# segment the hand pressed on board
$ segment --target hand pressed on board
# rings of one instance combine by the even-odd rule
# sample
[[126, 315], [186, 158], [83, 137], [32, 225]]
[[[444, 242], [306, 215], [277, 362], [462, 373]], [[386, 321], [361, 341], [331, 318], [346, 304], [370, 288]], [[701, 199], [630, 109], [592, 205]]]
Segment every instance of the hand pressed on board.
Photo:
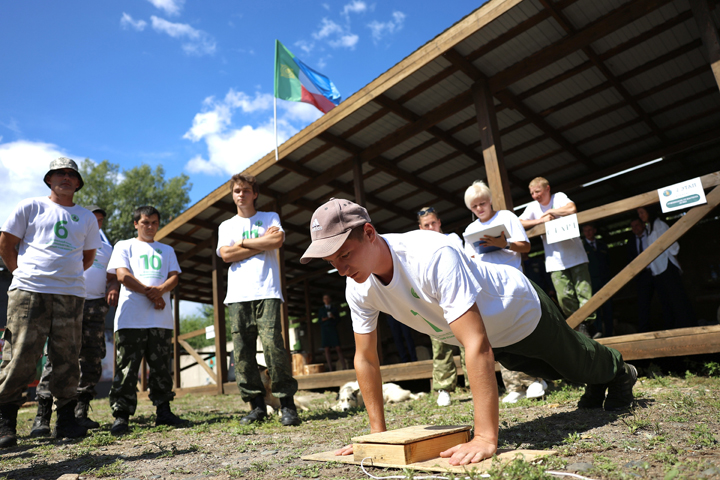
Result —
[[507, 246], [508, 242], [505, 236], [505, 232], [501, 232], [501, 235], [497, 237], [494, 237], [486, 235], [482, 238], [486, 246], [490, 246], [500, 248], [504, 248]]
[[451, 465], [466, 465], [472, 463], [478, 463], [487, 458], [491, 457], [496, 453], [497, 448], [495, 443], [488, 442], [479, 437], [475, 437], [469, 442], [458, 445], [440, 453], [441, 457], [446, 458], [450, 457], [448, 461]]
[[351, 444], [343, 447], [333, 452], [336, 456], [352, 455], [353, 453], [353, 445]]

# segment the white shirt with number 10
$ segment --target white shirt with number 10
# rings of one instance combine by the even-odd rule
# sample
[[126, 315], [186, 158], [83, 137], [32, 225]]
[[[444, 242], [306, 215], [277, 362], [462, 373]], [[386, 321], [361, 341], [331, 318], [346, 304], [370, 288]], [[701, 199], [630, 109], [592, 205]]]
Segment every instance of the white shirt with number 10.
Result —
[[[147, 243], [136, 238], [118, 242], [115, 246], [108, 267], [108, 273], [115, 274], [118, 268], [126, 268], [138, 281], [147, 286], [159, 286], [167, 280], [170, 272], [181, 272], [174, 249], [170, 246], [159, 242]], [[167, 306], [162, 310], [154, 309], [154, 304], [145, 295], [130, 290], [122, 285], [115, 317], [114, 331], [125, 328], [160, 328], [173, 329], [172, 311], [169, 291], [162, 296]]]

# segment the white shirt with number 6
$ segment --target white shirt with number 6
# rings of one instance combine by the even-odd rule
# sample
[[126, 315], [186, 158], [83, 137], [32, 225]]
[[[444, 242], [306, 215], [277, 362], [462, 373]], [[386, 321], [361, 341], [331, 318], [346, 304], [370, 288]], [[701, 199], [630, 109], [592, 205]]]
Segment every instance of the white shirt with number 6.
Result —
[[[116, 274], [117, 268], [127, 268], [138, 281], [147, 286], [159, 286], [167, 280], [169, 272], [181, 272], [174, 249], [170, 246], [159, 242], [147, 243], [135, 238], [118, 242], [115, 246], [109, 263], [107, 273]], [[166, 305], [164, 309], [160, 310], [155, 309], [153, 303], [145, 295], [130, 290], [122, 286], [120, 292], [114, 325], [114, 331], [125, 328], [160, 328], [173, 329], [172, 311], [169, 292], [162, 295]]]

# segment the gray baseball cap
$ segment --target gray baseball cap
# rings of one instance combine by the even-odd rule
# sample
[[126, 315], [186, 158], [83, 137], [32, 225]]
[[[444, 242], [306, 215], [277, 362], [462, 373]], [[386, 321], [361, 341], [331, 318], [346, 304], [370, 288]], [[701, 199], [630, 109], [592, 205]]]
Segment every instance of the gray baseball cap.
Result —
[[344, 244], [353, 228], [363, 225], [371, 222], [367, 209], [349, 200], [332, 198], [314, 212], [310, 222], [311, 243], [299, 261], [304, 264], [315, 258], [322, 258], [332, 255]]
[[84, 182], [80, 173], [77, 165], [75, 161], [69, 158], [65, 157], [59, 157], [51, 162], [48, 171], [44, 177], [44, 181], [49, 188], [50, 184], [48, 178], [52, 173], [53, 171], [63, 169], [69, 169], [74, 170], [77, 174], [80, 182], [80, 186], [75, 190], [78, 191], [84, 186]]
[[92, 205], [85, 207], [88, 210], [93, 213], [96, 212], [100, 212], [106, 219], [107, 215], [106, 211], [102, 208], [96, 205]]

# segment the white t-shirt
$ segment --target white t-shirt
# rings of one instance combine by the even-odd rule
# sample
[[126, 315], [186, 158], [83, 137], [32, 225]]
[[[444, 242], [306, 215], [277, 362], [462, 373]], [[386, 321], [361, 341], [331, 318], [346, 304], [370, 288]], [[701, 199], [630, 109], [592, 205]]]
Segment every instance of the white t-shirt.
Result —
[[[464, 235], [476, 232], [482, 228], [500, 225], [505, 225], [510, 235], [509, 242], [529, 242], [526, 232], [516, 215], [508, 210], [502, 210], [496, 212], [491, 219], [486, 222], [482, 222], [478, 219], [470, 224], [465, 230]], [[522, 271], [522, 259], [520, 253], [507, 249], [503, 249], [483, 254], [477, 253], [471, 244], [467, 242], [465, 244], [465, 251], [467, 255], [477, 262], [481, 261], [501, 265], [508, 265]]]
[[18, 245], [18, 267], [13, 273], [13, 279], [9, 290], [19, 289], [32, 292], [86, 297], [85, 284], [83, 273], [83, 251], [98, 249], [101, 245], [97, 220], [90, 211], [80, 206], [66, 207], [53, 202], [47, 197], [37, 197], [21, 201], [4, 224], [1, 230], [22, 239]]
[[[680, 248], [678, 243], [675, 242], [660, 254], [650, 265], [650, 269], [653, 276], [657, 276], [664, 272], [667, 268], [668, 260], [679, 269], [682, 271], [676, 256], [679, 252]], [[652, 232], [647, 235], [647, 240], [648, 246], [658, 240], [661, 235], [667, 231], [669, 227], [665, 222], [658, 218], [656, 218], [653, 223], [653, 227]]]
[[110, 260], [113, 248], [110, 244], [103, 241], [101, 246], [97, 249], [94, 261], [91, 267], [85, 270], [84, 274], [86, 290], [86, 299], [89, 300], [104, 298], [106, 293], [107, 279], [107, 267]]
[[346, 282], [346, 298], [350, 308], [354, 332], [362, 334], [372, 332], [377, 326], [379, 312], [386, 312], [399, 321], [422, 333], [448, 344], [461, 345], [450, 329], [449, 324], [467, 312], [475, 302], [478, 306], [492, 347], [502, 347], [516, 343], [534, 331], [541, 316], [540, 301], [532, 285], [520, 271], [511, 267], [485, 263], [477, 264], [469, 259], [462, 250], [444, 237], [428, 231], [414, 231], [402, 234], [392, 234], [379, 236], [389, 245], [393, 261], [393, 277], [389, 285], [383, 285], [374, 274], [361, 284], [349, 278]]
[[[547, 244], [546, 235], [541, 236], [544, 248], [546, 272], [550, 272], [559, 271], [588, 262], [588, 258], [583, 246], [580, 237], [575, 238], [551, 244]], [[547, 210], [564, 206], [572, 202], [563, 192], [552, 194], [549, 204], [544, 206], [537, 201], [534, 201], [528, 205], [519, 218], [522, 220], [533, 220], [541, 218]]]
[[[181, 272], [174, 249], [170, 246], [159, 242], [147, 243], [136, 238], [120, 241], [116, 244], [107, 269], [107, 273], [116, 274], [117, 268], [127, 268], [138, 281], [147, 286], [159, 286], [167, 280], [170, 272]], [[115, 331], [126, 328], [158, 328], [173, 329], [172, 309], [170, 299], [170, 292], [164, 293], [163, 298], [166, 305], [164, 309], [158, 310], [154, 308], [154, 304], [145, 295], [130, 290], [122, 285], [114, 322]]]
[[[273, 298], [283, 300], [281, 289], [279, 264], [277, 250], [268, 250], [257, 254], [244, 260], [232, 263], [228, 271], [228, 278], [227, 293], [224, 303], [228, 305], [234, 303]], [[274, 212], [257, 212], [251, 218], [245, 218], [237, 215], [221, 223], [218, 232], [218, 241], [216, 253], [219, 257], [221, 247], [230, 246], [240, 243], [242, 239], [257, 238], [263, 236], [269, 227], [276, 226], [282, 230], [278, 214]]]

